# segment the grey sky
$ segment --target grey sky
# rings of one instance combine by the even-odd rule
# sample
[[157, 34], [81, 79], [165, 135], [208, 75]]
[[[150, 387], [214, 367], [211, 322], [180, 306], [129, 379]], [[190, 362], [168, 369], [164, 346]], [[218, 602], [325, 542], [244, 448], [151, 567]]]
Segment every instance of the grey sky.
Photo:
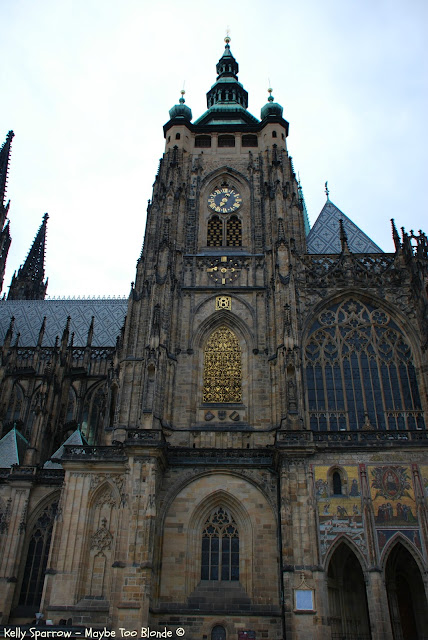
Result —
[[271, 82], [275, 100], [284, 106], [284, 117], [290, 122], [289, 151], [300, 176], [311, 223], [315, 220], [325, 201], [324, 182], [328, 180], [331, 200], [387, 252], [392, 250], [389, 218], [394, 217], [398, 227], [428, 230], [426, 152], [427, 144], [426, 115], [428, 111], [426, 30], [428, 22], [427, 1], [331, 0], [274, 1], [234, 0], [225, 11], [224, 3], [187, 0], [152, 3], [145, 0], [5, 0], [1, 4], [0, 139], [3, 143], [9, 128], [15, 131], [8, 189], [12, 242], [5, 281], [6, 291], [13, 271], [23, 262], [45, 212], [49, 213], [46, 265], [49, 295], [127, 295], [143, 241], [146, 206], [164, 144], [162, 129], [185, 81], [186, 99], [195, 119], [206, 109], [205, 94], [215, 80], [215, 64], [223, 52], [225, 29], [230, 26], [232, 51], [240, 65], [239, 78], [249, 93], [249, 111], [258, 118]]

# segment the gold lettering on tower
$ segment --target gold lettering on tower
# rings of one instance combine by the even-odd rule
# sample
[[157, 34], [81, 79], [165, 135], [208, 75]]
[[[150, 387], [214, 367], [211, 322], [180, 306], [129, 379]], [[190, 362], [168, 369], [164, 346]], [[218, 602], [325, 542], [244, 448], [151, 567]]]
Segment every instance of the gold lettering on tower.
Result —
[[205, 348], [204, 359], [203, 402], [216, 403], [237, 403], [242, 401], [242, 388], [241, 351], [237, 337], [228, 327], [222, 326], [213, 332], [208, 341]]

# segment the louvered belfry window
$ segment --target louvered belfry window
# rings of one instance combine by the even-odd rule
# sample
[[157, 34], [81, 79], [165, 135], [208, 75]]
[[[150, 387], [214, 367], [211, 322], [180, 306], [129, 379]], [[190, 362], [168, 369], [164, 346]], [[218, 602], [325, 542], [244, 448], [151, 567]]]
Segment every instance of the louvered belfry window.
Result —
[[223, 226], [222, 222], [219, 217], [215, 215], [211, 217], [208, 221], [207, 238], [207, 247], [218, 247], [222, 246], [223, 234]]

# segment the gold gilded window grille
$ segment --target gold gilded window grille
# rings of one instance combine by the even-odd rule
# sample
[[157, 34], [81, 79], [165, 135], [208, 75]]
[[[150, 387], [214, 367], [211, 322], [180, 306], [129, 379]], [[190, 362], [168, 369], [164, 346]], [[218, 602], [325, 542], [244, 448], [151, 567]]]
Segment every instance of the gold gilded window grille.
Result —
[[236, 403], [242, 401], [242, 380], [241, 351], [237, 337], [229, 328], [222, 326], [213, 332], [206, 345], [204, 355], [203, 396], [203, 402], [214, 403]]
[[218, 247], [222, 246], [222, 234], [223, 236], [222, 222], [218, 216], [213, 216], [208, 220], [207, 237], [207, 247]]
[[242, 246], [242, 225], [240, 219], [236, 216], [231, 216], [227, 222], [226, 231], [226, 245], [235, 247]]

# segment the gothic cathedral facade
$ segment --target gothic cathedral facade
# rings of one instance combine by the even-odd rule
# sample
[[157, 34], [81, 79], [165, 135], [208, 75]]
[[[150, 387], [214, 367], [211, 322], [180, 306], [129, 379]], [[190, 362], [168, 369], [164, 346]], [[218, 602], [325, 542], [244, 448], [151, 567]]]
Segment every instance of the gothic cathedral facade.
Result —
[[[258, 120], [248, 112], [248, 95], [238, 78], [238, 67], [227, 38], [225, 50], [217, 65], [217, 80], [207, 94], [207, 111], [195, 121], [182, 96], [164, 127], [165, 146], [148, 209], [144, 243], [129, 300], [46, 301], [43, 263], [46, 215], [27, 259], [12, 281], [8, 298], [0, 302], [3, 341], [0, 372], [0, 605], [3, 626], [30, 623], [38, 611], [56, 627], [126, 630], [167, 629], [190, 640], [297, 639], [398, 640], [428, 637], [428, 360], [428, 243], [425, 235], [393, 231], [396, 253], [384, 253], [329, 200], [310, 231], [303, 196], [287, 151], [288, 123], [271, 95]], [[1, 151], [4, 184], [13, 133]], [[6, 256], [10, 241], [3, 201], [2, 244]]]

